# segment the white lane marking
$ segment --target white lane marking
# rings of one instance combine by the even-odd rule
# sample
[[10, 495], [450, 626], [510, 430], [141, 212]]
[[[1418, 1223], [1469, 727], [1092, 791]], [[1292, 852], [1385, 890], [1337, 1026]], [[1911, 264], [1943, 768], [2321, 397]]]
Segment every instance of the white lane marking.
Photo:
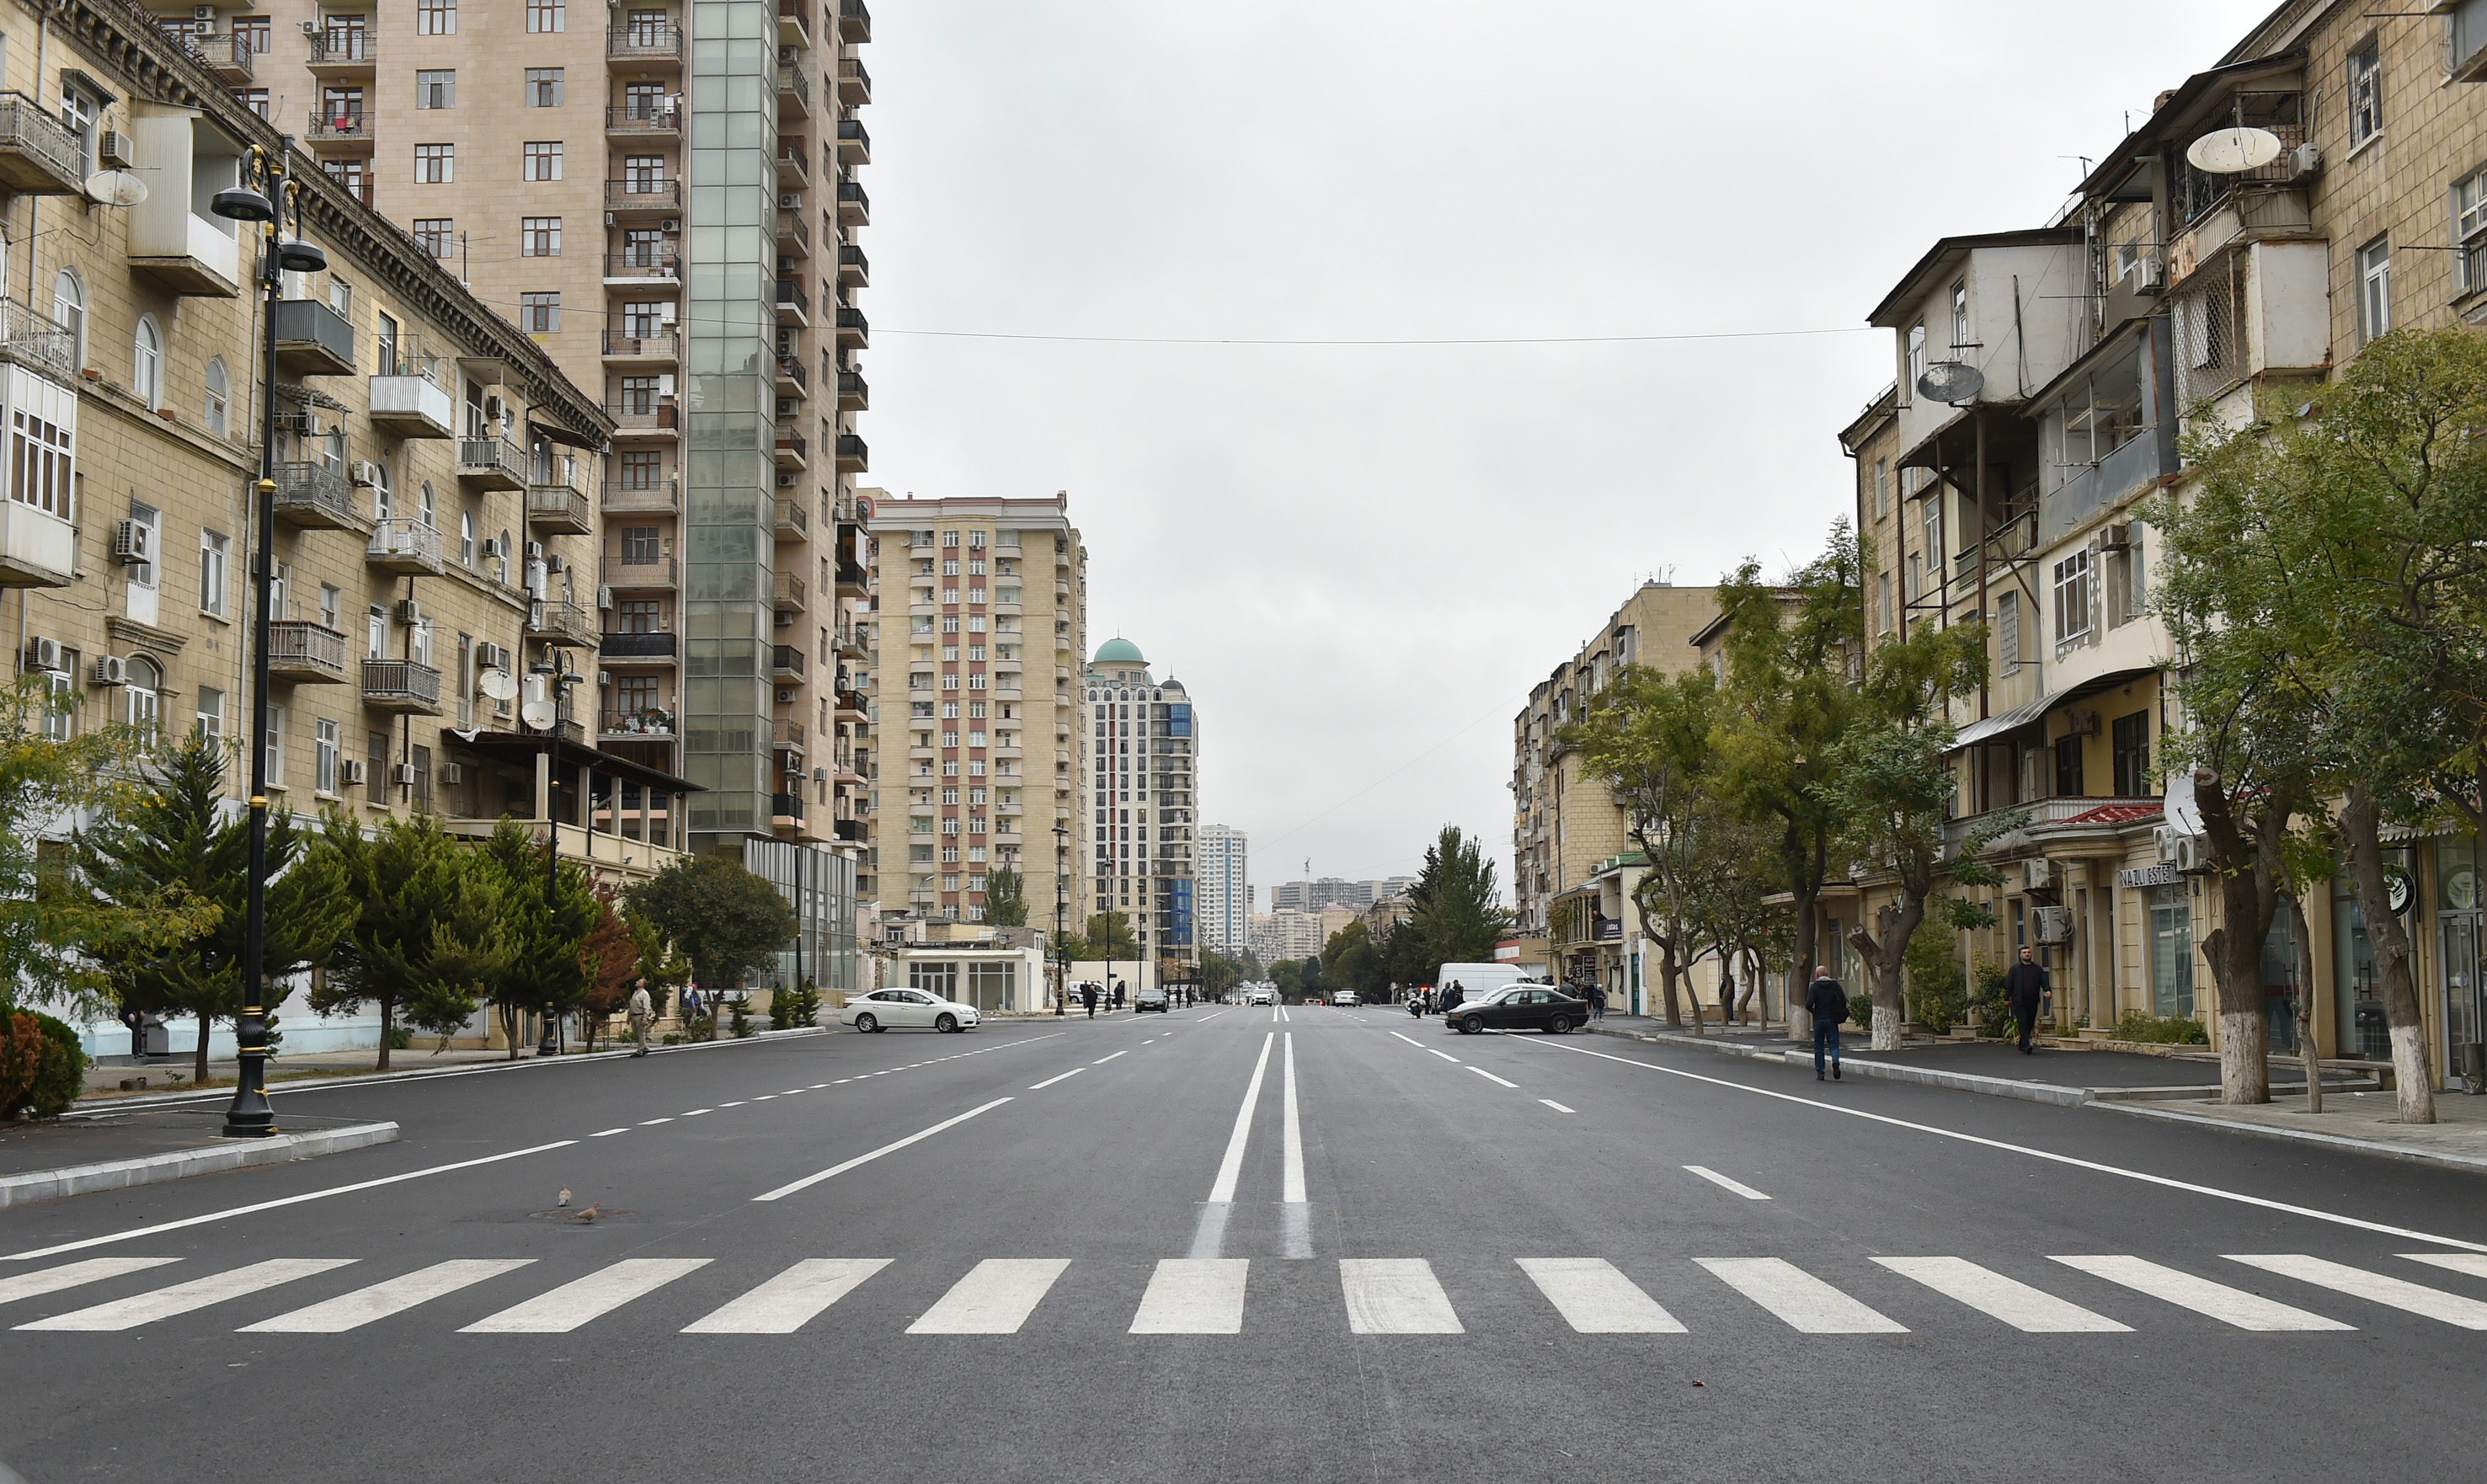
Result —
[[875, 1150], [754, 1197], [758, 1201], [773, 1201], [796, 1192], [901, 1149], [1012, 1101], [1009, 1096], [995, 1100]]
[[1964, 1259], [1948, 1256], [1913, 1257], [1874, 1256], [1872, 1261], [2027, 1333], [2129, 1332], [2129, 1327]]
[[720, 1107], [732, 1107], [744, 1106], [744, 1102], [741, 1099], [737, 1101], [719, 1105]]
[[1518, 1258], [1517, 1263], [1577, 1333], [1686, 1333], [1685, 1327], [1604, 1258]]
[[1282, 1086], [1283, 1095], [1282, 1202], [1301, 1205], [1307, 1201], [1295, 1058], [1291, 1031], [1286, 1033]]
[[1129, 1331], [1135, 1334], [1233, 1334], [1241, 1332], [1249, 1260], [1241, 1258], [1223, 1259], [1163, 1259], [1158, 1263]]
[[1352, 1334], [1446, 1334], [1466, 1332], [1429, 1263], [1422, 1259], [1342, 1259], [1339, 1268]]
[[466, 1326], [459, 1333], [568, 1333], [710, 1263], [710, 1258], [685, 1259], [626, 1259]]
[[1077, 1075], [1087, 1069], [1083, 1068], [1075, 1068], [1070, 1071], [1036, 1084], [1032, 1084], [1028, 1090], [1041, 1090]]
[[670, 1117], [661, 1117], [643, 1121], [637, 1126], [644, 1127], [665, 1124], [674, 1120]]
[[1788, 1262], [1777, 1258], [1733, 1259], [1695, 1258], [1695, 1262], [1797, 1330], [1807, 1333], [1906, 1333], [1907, 1329]]
[[1129, 1048], [1124, 1050], [1115, 1052], [1091, 1064], [1093, 1066], [1101, 1066], [1107, 1062], [1129, 1053]]
[[629, 1132], [627, 1126], [600, 1131], [587, 1136], [594, 1138], [611, 1136]]
[[711, 1108], [700, 1108], [702, 1109], [688, 1110], [680, 1116], [684, 1117], [700, 1116], [714, 1110]]
[[1277, 1023], [1280, 1020], [1282, 1012], [1281, 1007], [1273, 1007], [1271, 1023]]
[[780, 1095], [761, 1095], [750, 1101], [754, 1103], [764, 1101], [770, 1101]]
[[827, 1082], [817, 1084], [810, 1084], [809, 1090], [821, 1090], [829, 1085]]
[[1148, 1040], [1144, 1040], [1140, 1045], [1145, 1046], [1150, 1044], [1154, 1044], [1155, 1038], [1151, 1038]]
[[2053, 1260], [2241, 1329], [2262, 1332], [2353, 1330], [2350, 1326], [2248, 1292], [2129, 1255], [2057, 1256]]
[[2487, 1330], [2487, 1302], [2316, 1257], [2300, 1254], [2231, 1254], [2229, 1259], [2326, 1288], [2473, 1330]]
[[1206, 1016], [1201, 1017], [1195, 1023], [1204, 1023], [1208, 1020], [1216, 1018], [1220, 1015], [1228, 1012], [1224, 1010], [1219, 1010]]
[[1541, 1104], [1562, 1113], [1574, 1113], [1578, 1110], [1549, 1099], [1540, 1099]]
[[271, 1259], [117, 1301], [14, 1327], [23, 1330], [117, 1331], [182, 1314], [351, 1264], [354, 1259]]
[[352, 1330], [512, 1271], [530, 1265], [535, 1259], [464, 1259], [447, 1261], [242, 1328], [236, 1332], [340, 1333]]
[[356, 1192], [439, 1173], [445, 1173], [573, 1145], [577, 1140], [564, 1139], [501, 1154], [424, 1168], [399, 1174], [247, 1205], [171, 1221], [11, 1254], [0, 1261], [30, 1260], [193, 1226], [341, 1194]]
[[1750, 1200], [1770, 1200], [1771, 1196], [1704, 1166], [1694, 1165], [1685, 1165], [1685, 1170]]
[[1208, 1200], [1213, 1204], [1232, 1202], [1248, 1138], [1251, 1121], [1262, 1087], [1275, 1032], [1265, 1033], [1265, 1040], [1245, 1092]]
[[88, 1259], [0, 1280], [0, 1304], [177, 1262], [179, 1258], [159, 1257], [133, 1258], [122, 1257]]
[[2487, 1253], [2487, 1244], [2436, 1235], [2171, 1178], [1907, 1120], [1569, 1045], [1537, 1043], [1547, 1050], [1575, 1052], [1729, 1089], [1744, 1091], [1814, 1108], [2099, 1173], [2387, 1235], [2411, 1239], [2479, 1253]]
[[1411, 1038], [1394, 1030], [1388, 1034], [1411, 1046], [1425, 1050], [1422, 1045]]
[[1067, 1259], [985, 1259], [960, 1280], [905, 1331], [911, 1334], [1015, 1334], [1070, 1263]]
[[1461, 1064], [1458, 1057], [1441, 1051], [1437, 1049], [1425, 1048], [1429, 1052], [1457, 1065]]
[[1517, 1084], [1502, 1078], [1472, 1064], [1467, 1064], [1467, 1069], [1489, 1079], [1508, 1089], [1517, 1089]]
[[2487, 1255], [2473, 1253], [2441, 1254], [2435, 1253], [2405, 1253], [2400, 1255], [2405, 1258], [2479, 1277], [2487, 1277]]
[[684, 1329], [683, 1333], [792, 1333], [889, 1264], [889, 1259], [805, 1259]]
[[1291, 1012], [1284, 1006], [1279, 1006], [1279, 1015], [1287, 1022], [1291, 1023], [1292, 1018]]

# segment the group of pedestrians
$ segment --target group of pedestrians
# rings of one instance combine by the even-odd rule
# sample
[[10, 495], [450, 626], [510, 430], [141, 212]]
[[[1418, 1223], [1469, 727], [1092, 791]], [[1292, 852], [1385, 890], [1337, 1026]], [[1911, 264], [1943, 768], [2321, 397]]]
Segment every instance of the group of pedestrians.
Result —
[[[1850, 1015], [1850, 1000], [1842, 984], [1830, 975], [1828, 966], [1816, 966], [1803, 1006], [1812, 1018], [1816, 1080], [1824, 1080], [1827, 1060], [1829, 1079], [1840, 1079], [1840, 1027]], [[2018, 962], [2007, 971], [2003, 985], [2004, 996], [2017, 1027], [2017, 1049], [2024, 1054], [2034, 1054], [2032, 1041], [2050, 984], [2049, 969], [2035, 961], [2032, 950], [2025, 945], [2020, 949]]]

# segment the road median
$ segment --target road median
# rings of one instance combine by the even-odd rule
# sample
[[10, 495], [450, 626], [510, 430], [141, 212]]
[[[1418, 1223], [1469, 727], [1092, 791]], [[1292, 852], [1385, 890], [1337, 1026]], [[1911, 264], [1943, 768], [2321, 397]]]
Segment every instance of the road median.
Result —
[[305, 1160], [398, 1140], [400, 1126], [392, 1121], [351, 1125], [252, 1139], [233, 1139], [207, 1146], [0, 1176], [0, 1209], [230, 1170]]

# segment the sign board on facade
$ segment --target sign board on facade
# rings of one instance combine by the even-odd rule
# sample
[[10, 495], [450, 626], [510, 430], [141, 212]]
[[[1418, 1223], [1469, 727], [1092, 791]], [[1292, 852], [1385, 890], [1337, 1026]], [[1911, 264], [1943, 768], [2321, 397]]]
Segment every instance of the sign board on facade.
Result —
[[2123, 869], [2119, 874], [2119, 886], [2128, 889], [2181, 884], [2184, 879], [2183, 875], [2174, 865], [2163, 864], [2146, 867]]

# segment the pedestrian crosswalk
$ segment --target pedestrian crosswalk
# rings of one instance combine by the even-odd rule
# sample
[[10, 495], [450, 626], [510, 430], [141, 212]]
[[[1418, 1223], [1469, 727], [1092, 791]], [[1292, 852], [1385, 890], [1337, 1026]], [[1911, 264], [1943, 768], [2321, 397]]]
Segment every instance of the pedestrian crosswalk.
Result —
[[[784, 1335], [841, 1321], [833, 1310], [872, 1285], [848, 1324], [908, 1336], [999, 1336], [1096, 1325], [1139, 1337], [1253, 1333], [1251, 1295], [1277, 1286], [1270, 1330], [1299, 1330], [1312, 1302], [1360, 1336], [1461, 1336], [1478, 1333], [1461, 1307], [1510, 1328], [1514, 1299], [1533, 1291], [1547, 1319], [1581, 1335], [1691, 1335], [1749, 1327], [1813, 1336], [1902, 1334], [1992, 1322], [2027, 1335], [2121, 1333], [2193, 1324], [2258, 1333], [2353, 1331], [2400, 1314], [2473, 1331], [2487, 1330], [2487, 1297], [2437, 1284], [2487, 1283], [2487, 1254], [2411, 1253], [2356, 1264], [2305, 1253], [2233, 1253], [2168, 1263], [2133, 1254], [2058, 1254], [2017, 1261], [2021, 1277], [1961, 1255], [1873, 1255], [1867, 1265], [1752, 1256], [1655, 1260], [1627, 1269], [1602, 1257], [1481, 1258], [1441, 1272], [1429, 1258], [1341, 1258], [1328, 1277], [1311, 1263], [1225, 1258], [1164, 1259], [1152, 1265], [1090, 1261], [1114, 1279], [1064, 1285], [1073, 1258], [987, 1258], [960, 1273], [936, 1261], [821, 1257], [734, 1277], [730, 1259], [631, 1257], [582, 1271], [537, 1258], [455, 1258], [390, 1274], [375, 1259], [273, 1257], [160, 1283], [158, 1270], [188, 1260], [158, 1256], [93, 1258], [0, 1276], [0, 1306], [136, 1282], [139, 1290], [15, 1322], [16, 1331], [123, 1332], [220, 1309], [207, 1322], [255, 1334], [339, 1334], [385, 1323], [430, 1323], [461, 1335], [557, 1335], [658, 1311], [685, 1335]], [[258, 1318], [235, 1315], [251, 1302], [323, 1286], [311, 1281], [350, 1268], [377, 1279]], [[1115, 1285], [1145, 1265], [1148, 1278], [1137, 1295]], [[543, 1275], [532, 1294], [511, 1291], [520, 1276]]]

